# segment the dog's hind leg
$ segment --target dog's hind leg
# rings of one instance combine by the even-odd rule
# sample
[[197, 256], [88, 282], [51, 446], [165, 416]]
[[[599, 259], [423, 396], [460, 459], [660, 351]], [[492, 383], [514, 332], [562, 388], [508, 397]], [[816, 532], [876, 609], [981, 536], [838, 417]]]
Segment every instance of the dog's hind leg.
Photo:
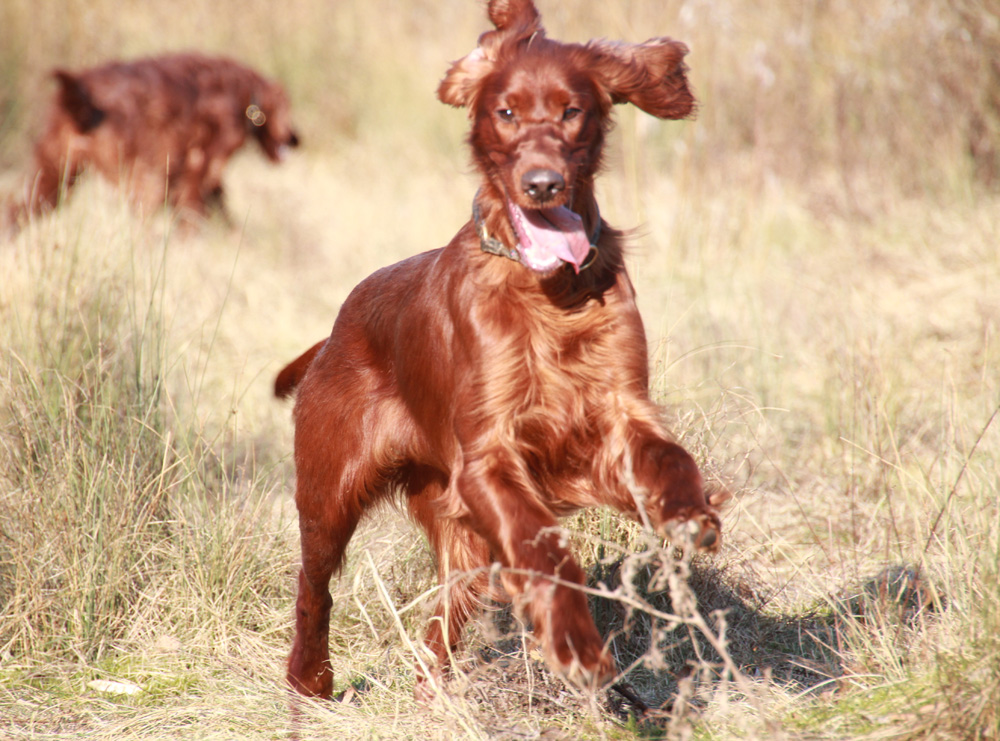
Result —
[[329, 661], [329, 621], [332, 604], [329, 588], [331, 577], [341, 566], [346, 546], [360, 518], [360, 511], [354, 513], [345, 507], [340, 512], [318, 519], [300, 515], [300, 529], [302, 544], [302, 563], [298, 580], [298, 593], [295, 610], [295, 639], [288, 663], [287, 680], [292, 687], [303, 695], [329, 698], [332, 693], [332, 672]]
[[[357, 377], [346, 376], [336, 367], [319, 366], [315, 379], [307, 375], [299, 391], [295, 412], [296, 505], [299, 513], [302, 559], [295, 615], [296, 633], [288, 665], [288, 683], [302, 694], [330, 698], [333, 678], [329, 660], [329, 624], [332, 601], [328, 588], [332, 575], [341, 568], [348, 544], [364, 513], [388, 496], [398, 478], [395, 472], [398, 461], [392, 460], [392, 451], [399, 447], [393, 432], [402, 425], [390, 404], [371, 406], [371, 395]], [[374, 428], [366, 419], [379, 421]]]
[[[441, 515], [443, 484], [435, 479], [420, 489], [420, 494], [409, 498], [408, 503], [411, 515], [424, 529], [435, 552], [439, 579], [442, 589], [425, 637], [425, 645], [433, 656], [434, 664], [428, 668], [434, 679], [440, 679], [447, 675], [451, 665], [451, 658], [459, 646], [465, 625], [483, 606], [483, 597], [490, 596], [496, 599], [503, 599], [502, 588], [490, 584], [488, 569], [492, 559], [489, 547], [483, 539], [454, 520]], [[418, 698], [428, 699], [432, 691], [427, 677], [421, 670], [416, 691]]]
[[363, 458], [358, 436], [347, 433], [348, 427], [339, 435], [332, 433], [324, 418], [326, 410], [307, 399], [297, 407], [296, 448], [296, 503], [299, 515], [302, 560], [295, 611], [295, 637], [288, 663], [287, 680], [300, 694], [330, 698], [332, 691], [332, 673], [329, 661], [329, 622], [332, 603], [329, 586], [332, 575], [341, 568], [347, 546], [367, 506], [373, 503], [376, 490], [371, 477], [360, 476], [358, 469], [349, 467], [352, 452]]

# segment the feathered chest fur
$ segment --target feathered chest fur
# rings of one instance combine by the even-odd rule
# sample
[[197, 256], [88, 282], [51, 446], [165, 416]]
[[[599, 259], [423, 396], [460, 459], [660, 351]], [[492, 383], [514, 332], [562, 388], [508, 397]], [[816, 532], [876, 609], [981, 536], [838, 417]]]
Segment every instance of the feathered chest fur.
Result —
[[586, 442], [609, 424], [608, 418], [619, 405], [616, 396], [633, 384], [623, 383], [621, 363], [616, 361], [623, 349], [620, 317], [608, 306], [592, 302], [585, 309], [572, 313], [534, 310], [532, 320], [510, 325], [491, 350], [480, 389], [480, 414], [491, 421], [489, 436], [511, 449], [519, 450], [523, 457], [547, 469], [561, 467], [576, 456], [575, 451], [588, 449]]

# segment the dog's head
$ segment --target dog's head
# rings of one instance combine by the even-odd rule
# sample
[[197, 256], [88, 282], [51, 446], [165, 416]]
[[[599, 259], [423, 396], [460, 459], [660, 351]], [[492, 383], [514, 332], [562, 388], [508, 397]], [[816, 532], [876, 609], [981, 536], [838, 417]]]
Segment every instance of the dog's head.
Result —
[[468, 109], [472, 124], [469, 140], [476, 164], [488, 180], [508, 201], [511, 220], [520, 242], [521, 259], [540, 273], [566, 261], [578, 267], [590, 248], [585, 235], [552, 252], [545, 245], [532, 246], [547, 229], [570, 235], [575, 230], [573, 209], [576, 193], [591, 190], [593, 178], [600, 166], [602, 147], [613, 103], [630, 103], [659, 118], [679, 119], [691, 115], [696, 104], [687, 82], [683, 60], [688, 47], [669, 38], [654, 38], [640, 44], [596, 40], [585, 44], [563, 43], [547, 38], [538, 12], [530, 0], [490, 0], [488, 14], [496, 29], [482, 34], [476, 50], [452, 64], [437, 90], [440, 101]]
[[287, 153], [288, 148], [299, 146], [300, 138], [292, 126], [289, 100], [282, 86], [273, 82], [267, 82], [256, 86], [253, 99], [246, 109], [247, 124], [252, 134], [257, 139], [268, 158], [276, 163], [282, 161]]

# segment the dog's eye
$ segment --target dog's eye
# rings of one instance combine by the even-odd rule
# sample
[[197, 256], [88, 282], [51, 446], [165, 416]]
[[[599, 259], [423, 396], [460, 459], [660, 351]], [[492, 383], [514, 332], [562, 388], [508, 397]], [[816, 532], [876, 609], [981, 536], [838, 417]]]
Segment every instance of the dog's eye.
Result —
[[573, 119], [583, 113], [582, 109], [573, 107], [567, 107], [564, 112], [563, 117], [563, 121], [568, 121]]
[[497, 115], [501, 120], [510, 122], [514, 120], [514, 114], [513, 109], [508, 108], [496, 110]]

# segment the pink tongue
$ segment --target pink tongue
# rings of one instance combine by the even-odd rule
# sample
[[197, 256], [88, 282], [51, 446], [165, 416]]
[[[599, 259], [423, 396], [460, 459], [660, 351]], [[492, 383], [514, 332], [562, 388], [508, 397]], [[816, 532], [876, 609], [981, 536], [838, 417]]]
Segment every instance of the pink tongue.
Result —
[[577, 272], [590, 251], [589, 239], [584, 230], [581, 217], [566, 207], [559, 207], [544, 209], [522, 209], [512, 202], [508, 202], [511, 218], [520, 243], [519, 250], [526, 264], [533, 269], [543, 271], [550, 270], [558, 266], [558, 260], [572, 264]]

